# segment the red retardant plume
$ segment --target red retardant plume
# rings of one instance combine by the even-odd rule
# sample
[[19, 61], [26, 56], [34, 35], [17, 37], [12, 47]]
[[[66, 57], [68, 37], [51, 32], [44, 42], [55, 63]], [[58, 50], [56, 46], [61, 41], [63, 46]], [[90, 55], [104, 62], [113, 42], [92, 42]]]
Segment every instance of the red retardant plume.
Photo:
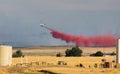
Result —
[[116, 42], [116, 38], [111, 35], [102, 35], [91, 37], [93, 36], [89, 37], [79, 36], [75, 36], [71, 35], [56, 31], [52, 31], [51, 33], [54, 38], [63, 40], [64, 41], [67, 43], [71, 43], [69, 42], [75, 43], [76, 46], [97, 46], [95, 47], [100, 46], [107, 46], [105, 47], [111, 46], [115, 46]]
[[50, 30], [53, 37], [57, 39], [60, 39], [66, 42], [67, 43], [75, 43], [76, 46], [93, 46], [98, 47], [102, 46], [107, 47], [115, 46], [116, 44], [116, 42], [117, 38], [111, 35], [105, 35], [91, 36], [90, 37], [78, 36], [71, 35], [61, 32], [57, 31], [46, 26], [44, 27]]

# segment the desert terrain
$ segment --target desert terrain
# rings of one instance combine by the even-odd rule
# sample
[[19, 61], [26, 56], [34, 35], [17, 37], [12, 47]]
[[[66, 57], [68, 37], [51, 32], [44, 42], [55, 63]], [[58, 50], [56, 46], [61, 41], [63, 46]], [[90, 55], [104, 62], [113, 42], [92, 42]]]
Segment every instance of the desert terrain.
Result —
[[[96, 74], [119, 74], [120, 72], [120, 68], [115, 68], [116, 56], [107, 56], [107, 55], [102, 57], [98, 57], [88, 56], [93, 53], [94, 53], [99, 50], [107, 54], [114, 52], [116, 52], [116, 48], [114, 47], [81, 47], [79, 48], [83, 50], [83, 53], [81, 57], [64, 57], [65, 53], [64, 53], [66, 49], [71, 49], [71, 46], [41, 46], [43, 47], [36, 46], [38, 47], [34, 46], [36, 47], [31, 47], [17, 48], [13, 48], [13, 53], [17, 50], [22, 50], [23, 54], [24, 52], [24, 57], [22, 58], [12, 58], [12, 66], [8, 67], [0, 67], [0, 74]], [[112, 64], [110, 68], [102, 68], [101, 64], [103, 63], [102, 59], [106, 59], [106, 63], [107, 62], [113, 63]], [[56, 57], [57, 52], [62, 54], [62, 57]], [[95, 67], [96, 63], [98, 65]], [[82, 64], [82, 66], [79, 65]], [[114, 60], [115, 62], [113, 62]], [[61, 62], [63, 63], [60, 63]]]

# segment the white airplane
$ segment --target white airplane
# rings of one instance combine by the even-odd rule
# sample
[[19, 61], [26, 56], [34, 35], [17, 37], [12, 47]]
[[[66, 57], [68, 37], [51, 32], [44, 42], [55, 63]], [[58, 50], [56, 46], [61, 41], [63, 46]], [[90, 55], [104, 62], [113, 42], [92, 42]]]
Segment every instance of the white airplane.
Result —
[[45, 24], [40, 24], [40, 26], [45, 28], [51, 31], [53, 31], [55, 30], [51, 28]]
[[44, 24], [40, 24], [41, 27], [44, 27], [46, 25]]

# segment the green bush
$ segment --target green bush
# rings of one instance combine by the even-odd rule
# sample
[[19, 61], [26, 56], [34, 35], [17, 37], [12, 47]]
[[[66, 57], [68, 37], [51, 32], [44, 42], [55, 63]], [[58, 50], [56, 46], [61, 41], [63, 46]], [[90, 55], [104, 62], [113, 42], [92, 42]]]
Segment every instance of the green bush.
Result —
[[20, 56], [24, 57], [24, 56], [21, 50], [18, 50], [14, 53], [13, 53], [12, 57], [22, 57]]
[[72, 56], [81, 56], [83, 52], [79, 47], [74, 47], [71, 49], [67, 49], [65, 52], [65, 53], [67, 57]]
[[103, 52], [99, 51], [98, 51], [93, 55], [96, 56], [103, 56], [104, 55]]
[[116, 54], [117, 53], [113, 52], [109, 55], [113, 56], [116, 55]]

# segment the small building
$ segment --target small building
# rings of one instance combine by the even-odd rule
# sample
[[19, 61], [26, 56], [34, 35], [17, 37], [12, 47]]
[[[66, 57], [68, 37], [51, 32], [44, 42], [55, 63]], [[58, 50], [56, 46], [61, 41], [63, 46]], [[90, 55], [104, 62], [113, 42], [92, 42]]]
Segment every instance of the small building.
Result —
[[112, 68], [112, 62], [104, 62], [103, 67], [104, 68]]
[[12, 64], [12, 46], [0, 45], [0, 66], [11, 66]]

